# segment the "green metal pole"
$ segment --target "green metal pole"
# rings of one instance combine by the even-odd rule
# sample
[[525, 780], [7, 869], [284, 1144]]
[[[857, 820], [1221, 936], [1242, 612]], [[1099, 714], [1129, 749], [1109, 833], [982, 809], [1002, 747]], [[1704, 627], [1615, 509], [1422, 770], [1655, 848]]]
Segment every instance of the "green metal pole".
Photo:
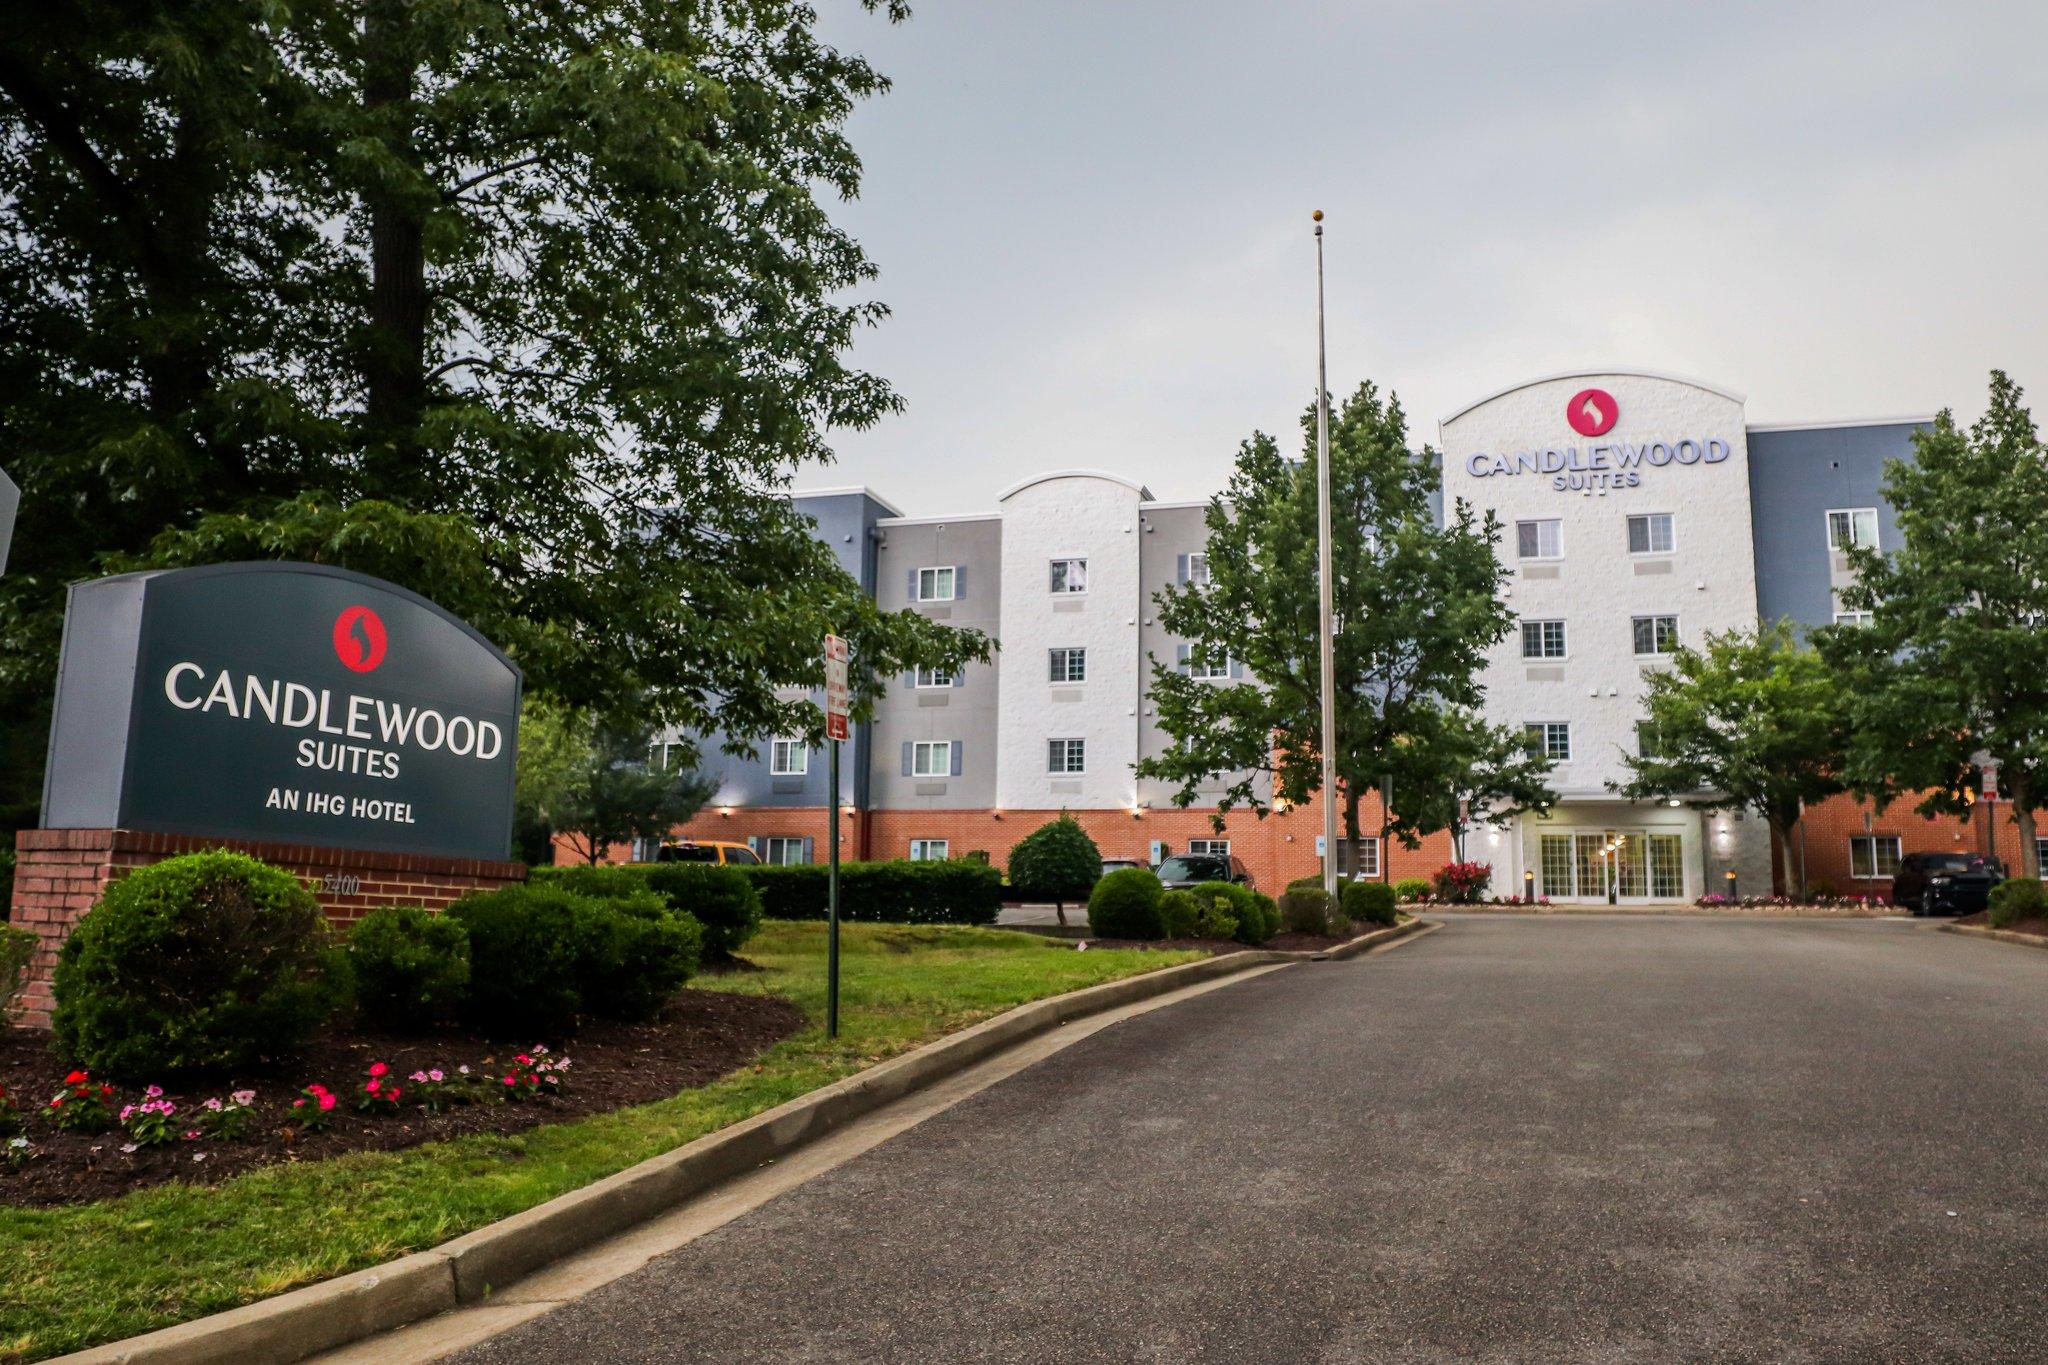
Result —
[[830, 823], [829, 840], [828, 909], [829, 926], [828, 949], [828, 1038], [837, 1038], [839, 1030], [840, 959], [840, 755], [841, 741], [832, 738], [829, 742], [829, 794], [828, 817]]

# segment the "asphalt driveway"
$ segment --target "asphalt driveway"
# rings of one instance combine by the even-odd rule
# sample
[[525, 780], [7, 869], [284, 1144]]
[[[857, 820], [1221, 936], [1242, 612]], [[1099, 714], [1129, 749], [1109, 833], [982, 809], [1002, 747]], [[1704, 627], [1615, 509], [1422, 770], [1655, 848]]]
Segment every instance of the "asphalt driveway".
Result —
[[1964, 939], [1916, 923], [1614, 918], [1459, 918], [1431, 937], [1371, 959], [1293, 967], [1116, 1025], [578, 1302], [457, 1357], [466, 1361], [1285, 1361], [2048, 1360], [2048, 953]]

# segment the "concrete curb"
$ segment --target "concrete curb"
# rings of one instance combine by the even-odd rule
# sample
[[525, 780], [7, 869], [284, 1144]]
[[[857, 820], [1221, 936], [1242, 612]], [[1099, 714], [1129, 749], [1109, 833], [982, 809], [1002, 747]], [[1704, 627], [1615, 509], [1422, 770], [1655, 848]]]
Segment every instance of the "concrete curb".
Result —
[[1981, 926], [1968, 926], [1951, 923], [1940, 927], [1940, 931], [1993, 940], [2039, 949], [2048, 949], [2048, 937], [2027, 934]]
[[[681, 1147], [436, 1247], [218, 1314], [58, 1358], [73, 1365], [196, 1365], [233, 1358], [240, 1365], [285, 1365], [470, 1303], [564, 1256], [646, 1221], [729, 1178], [779, 1158], [851, 1120], [1072, 1020], [1261, 966], [1309, 960], [1314, 954], [1252, 949], [1174, 966], [1029, 1003], [686, 1144]], [[1350, 957], [1415, 933], [1427, 922], [1415, 920], [1353, 939], [1326, 956]]]

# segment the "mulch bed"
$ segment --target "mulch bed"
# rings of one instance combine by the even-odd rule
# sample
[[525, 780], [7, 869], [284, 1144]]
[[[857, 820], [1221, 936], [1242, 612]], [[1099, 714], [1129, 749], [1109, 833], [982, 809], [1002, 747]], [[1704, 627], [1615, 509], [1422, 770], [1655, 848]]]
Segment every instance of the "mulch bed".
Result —
[[[2048, 938], [2048, 919], [2036, 918], [2017, 921], [2004, 927], [2006, 931], [2040, 937]], [[1980, 911], [1957, 919], [1956, 924], [1965, 926], [1990, 928], [1987, 911]]]
[[[802, 1010], [781, 998], [685, 989], [657, 1020], [642, 1025], [593, 1020], [551, 1051], [571, 1061], [563, 1094], [536, 1102], [459, 1105], [431, 1115], [410, 1105], [389, 1117], [359, 1114], [352, 1103], [372, 1062], [383, 1061], [401, 1084], [415, 1071], [501, 1063], [534, 1045], [532, 1038], [506, 1044], [460, 1033], [394, 1036], [365, 1031], [337, 1032], [317, 1038], [306, 1052], [266, 1074], [164, 1086], [180, 1115], [198, 1112], [203, 1101], [244, 1087], [257, 1091], [256, 1113], [242, 1141], [180, 1141], [123, 1154], [127, 1136], [117, 1127], [97, 1136], [61, 1132], [38, 1112], [61, 1089], [70, 1067], [53, 1053], [47, 1033], [0, 1028], [0, 1081], [17, 1100], [36, 1156], [14, 1171], [0, 1159], [0, 1205], [41, 1206], [103, 1199], [174, 1179], [209, 1184], [262, 1165], [324, 1158], [355, 1151], [395, 1150], [472, 1133], [504, 1134], [673, 1096], [729, 1073], [807, 1024]], [[303, 1085], [323, 1083], [340, 1098], [325, 1133], [295, 1132], [288, 1120], [288, 1106]], [[142, 1099], [142, 1086], [119, 1086], [113, 1107]]]

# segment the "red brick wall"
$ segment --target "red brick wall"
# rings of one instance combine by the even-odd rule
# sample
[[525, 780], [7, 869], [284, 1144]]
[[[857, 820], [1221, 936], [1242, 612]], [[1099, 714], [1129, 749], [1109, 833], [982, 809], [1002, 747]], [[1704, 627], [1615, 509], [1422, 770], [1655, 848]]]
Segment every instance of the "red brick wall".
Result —
[[[1875, 806], [1843, 794], [1806, 810], [1804, 844], [1808, 883], [1827, 881], [1837, 894], [1889, 896], [1890, 878], [1864, 879], [1851, 877], [1849, 839], [1868, 833], [1899, 836], [1901, 852], [1986, 852], [1987, 845], [1986, 808], [1980, 803], [1963, 819], [1920, 816], [1913, 808], [1918, 798], [1902, 798], [1880, 813]], [[1995, 808], [1993, 851], [2010, 873], [2017, 875], [2023, 866], [2017, 827], [2008, 804], [2000, 801]], [[1792, 865], [1796, 868], [1801, 842], [1797, 829], [1792, 840]], [[2036, 831], [2048, 837], [2048, 826]]]
[[33, 1027], [46, 1027], [52, 999], [49, 985], [58, 952], [76, 922], [92, 907], [103, 887], [130, 871], [184, 853], [226, 847], [292, 872], [309, 885], [332, 923], [346, 926], [377, 906], [402, 904], [441, 909], [468, 892], [524, 881], [526, 869], [519, 863], [221, 840], [124, 830], [24, 830], [17, 835], [15, 880], [9, 920], [40, 935], [42, 941], [31, 969], [30, 982], [14, 1008], [18, 1021]]
[[[1247, 811], [1232, 811], [1219, 835], [1212, 824], [1213, 809], [1147, 809], [1135, 818], [1128, 809], [1071, 810], [1106, 857], [1148, 858], [1151, 840], [1161, 840], [1183, 852], [1192, 838], [1229, 837], [1233, 853], [1244, 860], [1258, 887], [1273, 893], [1293, 879], [1316, 875], [1321, 868], [1315, 850], [1322, 819], [1320, 805], [1309, 805], [1261, 819]], [[913, 838], [946, 838], [955, 857], [982, 850], [1001, 868], [1018, 841], [1061, 814], [1059, 810], [895, 810], [843, 813], [843, 856], [849, 859], [907, 858]], [[825, 860], [826, 811], [822, 808], [734, 808], [729, 816], [708, 809], [677, 830], [677, 837], [738, 842], [774, 835], [813, 838], [816, 862]], [[1412, 851], [1393, 841], [1388, 860], [1392, 879], [1430, 876], [1452, 856], [1449, 835], [1439, 833]], [[1379, 821], [1377, 797], [1368, 800], [1360, 817], [1364, 833], [1373, 833]], [[612, 861], [623, 861], [630, 851], [622, 845], [611, 850]], [[559, 850], [558, 859], [569, 862], [573, 855]]]

